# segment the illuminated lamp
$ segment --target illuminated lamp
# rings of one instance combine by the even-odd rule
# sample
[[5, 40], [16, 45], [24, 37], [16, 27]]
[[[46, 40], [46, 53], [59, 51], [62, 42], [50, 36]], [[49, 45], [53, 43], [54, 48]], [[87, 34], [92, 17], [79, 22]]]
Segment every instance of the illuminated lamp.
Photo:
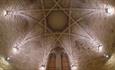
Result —
[[114, 13], [115, 12], [113, 7], [109, 6], [105, 8], [105, 12], [109, 15], [113, 15]]

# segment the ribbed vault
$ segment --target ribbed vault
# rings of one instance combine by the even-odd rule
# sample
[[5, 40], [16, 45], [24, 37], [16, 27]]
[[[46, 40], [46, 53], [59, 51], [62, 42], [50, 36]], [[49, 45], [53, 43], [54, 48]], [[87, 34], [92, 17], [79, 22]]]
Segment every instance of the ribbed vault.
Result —
[[40, 67], [44, 66], [44, 68], [46, 68], [49, 54], [51, 50], [58, 46], [64, 48], [64, 49], [67, 54], [69, 58], [71, 69], [76, 67], [76, 70], [115, 70], [115, 35], [115, 19], [114, 21], [115, 16], [114, 12], [115, 2], [114, 0], [1, 0], [0, 3], [0, 70], [40, 70]]

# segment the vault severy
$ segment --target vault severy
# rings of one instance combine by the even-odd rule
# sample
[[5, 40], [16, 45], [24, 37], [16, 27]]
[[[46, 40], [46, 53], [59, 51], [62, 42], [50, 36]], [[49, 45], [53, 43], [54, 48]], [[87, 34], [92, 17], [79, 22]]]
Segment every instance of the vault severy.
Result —
[[[0, 37], [0, 46], [3, 48], [0, 48], [0, 54], [4, 55], [5, 57], [4, 58], [8, 57], [8, 61], [13, 67], [14, 65], [14, 70], [38, 70], [40, 66], [46, 67], [47, 58], [48, 54], [51, 50], [57, 46], [56, 42], [59, 42], [60, 46], [64, 48], [68, 56], [72, 67], [76, 68], [79, 70], [93, 70], [98, 69], [103, 70], [102, 68], [102, 67], [106, 67], [105, 68], [104, 70], [108, 70], [105, 65], [107, 63], [112, 64], [110, 65], [111, 69], [112, 68], [111, 65], [114, 65], [114, 61], [112, 57], [112, 60], [111, 57], [114, 56], [113, 49], [114, 43], [113, 39], [115, 38], [115, 32], [114, 25], [115, 27], [114, 20], [114, 15], [108, 16], [111, 11], [108, 10], [110, 9], [104, 9], [102, 8], [109, 4], [113, 7], [115, 5], [110, 2], [115, 2], [113, 0], [109, 1], [109, 0], [61, 0], [16, 0], [9, 1], [5, 0], [2, 2], [1, 0], [0, 13], [0, 22], [1, 20], [0, 27], [1, 34]], [[7, 12], [8, 9], [12, 10], [11, 12]], [[112, 55], [110, 56], [109, 58], [107, 54]], [[111, 59], [109, 63], [108, 61], [110, 59]], [[6, 12], [3, 12], [4, 9]], [[14, 49], [16, 50], [14, 53]]]

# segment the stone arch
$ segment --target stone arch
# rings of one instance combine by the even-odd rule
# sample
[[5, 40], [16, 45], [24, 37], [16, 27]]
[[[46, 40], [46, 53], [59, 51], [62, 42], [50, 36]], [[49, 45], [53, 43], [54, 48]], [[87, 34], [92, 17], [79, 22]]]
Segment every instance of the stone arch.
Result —
[[49, 55], [47, 66], [46, 70], [70, 70], [70, 64], [68, 56], [64, 49], [65, 48], [59, 47], [55, 47], [57, 48], [52, 49]]

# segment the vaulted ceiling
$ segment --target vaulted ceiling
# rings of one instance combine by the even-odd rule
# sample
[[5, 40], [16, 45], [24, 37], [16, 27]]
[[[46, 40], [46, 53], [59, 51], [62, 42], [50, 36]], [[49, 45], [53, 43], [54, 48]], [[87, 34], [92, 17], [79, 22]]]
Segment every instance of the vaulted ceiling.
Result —
[[57, 48], [55, 47], [60, 47], [64, 48], [64, 49], [68, 55], [70, 63], [70, 67], [74, 65], [77, 69], [78, 70], [115, 70], [115, 27], [115, 12], [114, 14], [115, 1], [113, 0], [1, 0], [0, 3], [0, 70], [39, 70], [40, 66], [45, 65], [46, 67], [48, 59], [48, 56], [52, 49]]

